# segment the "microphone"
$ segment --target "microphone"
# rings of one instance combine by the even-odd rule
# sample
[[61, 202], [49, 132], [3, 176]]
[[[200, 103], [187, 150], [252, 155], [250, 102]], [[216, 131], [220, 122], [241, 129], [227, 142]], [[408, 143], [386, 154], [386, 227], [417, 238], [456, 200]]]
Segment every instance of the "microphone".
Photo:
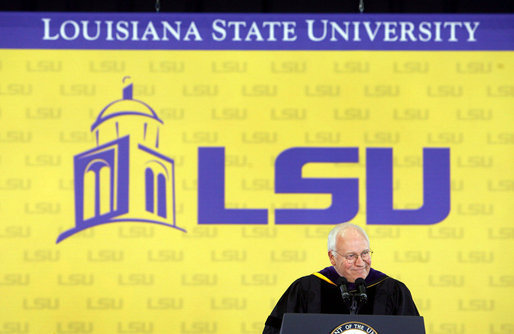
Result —
[[365, 282], [363, 278], [358, 278], [355, 280], [355, 284], [357, 288], [357, 295], [361, 303], [361, 304], [365, 304], [367, 301], [367, 296], [366, 291]]
[[347, 287], [348, 282], [346, 278], [341, 276], [341, 277], [338, 278], [336, 282], [340, 289], [342, 298], [345, 303], [345, 304], [349, 304], [350, 302], [351, 297]]

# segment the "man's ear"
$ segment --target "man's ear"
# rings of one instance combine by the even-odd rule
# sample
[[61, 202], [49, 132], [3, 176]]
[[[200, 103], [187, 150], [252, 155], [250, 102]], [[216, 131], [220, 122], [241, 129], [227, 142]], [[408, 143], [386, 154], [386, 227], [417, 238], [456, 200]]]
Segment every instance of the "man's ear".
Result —
[[328, 251], [328, 256], [332, 265], [335, 266], [336, 263], [335, 260], [334, 256], [331, 251]]

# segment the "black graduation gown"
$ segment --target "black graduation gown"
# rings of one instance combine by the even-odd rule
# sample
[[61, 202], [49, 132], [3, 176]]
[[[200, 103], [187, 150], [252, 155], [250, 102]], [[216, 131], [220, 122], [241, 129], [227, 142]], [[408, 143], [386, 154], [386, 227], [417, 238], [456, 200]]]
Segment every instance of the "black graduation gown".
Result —
[[[316, 313], [339, 314], [349, 314], [350, 310], [343, 301], [339, 287], [335, 283], [339, 276], [333, 267], [327, 267], [319, 272], [300, 278], [293, 282], [280, 299], [268, 318], [267, 318], [263, 334], [279, 334], [284, 313]], [[419, 315], [411, 294], [405, 284], [371, 268], [369, 273], [365, 280], [368, 299], [366, 304], [360, 306], [357, 314], [392, 315]], [[350, 294], [356, 291], [354, 283], [349, 283], [348, 287]]]

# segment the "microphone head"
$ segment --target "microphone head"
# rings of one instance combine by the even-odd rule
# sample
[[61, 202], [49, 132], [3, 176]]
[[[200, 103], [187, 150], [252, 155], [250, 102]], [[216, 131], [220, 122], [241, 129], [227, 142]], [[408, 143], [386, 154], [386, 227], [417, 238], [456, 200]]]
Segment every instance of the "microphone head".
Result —
[[346, 278], [341, 276], [336, 280], [336, 283], [340, 290], [343, 301], [345, 304], [349, 305], [351, 301], [351, 297], [347, 287], [348, 282]]
[[363, 278], [359, 278], [355, 280], [355, 284], [358, 290], [358, 295], [361, 302], [361, 303], [365, 304], [367, 301], [367, 297], [365, 284], [365, 280]]
[[346, 278], [342, 276], [341, 276], [336, 280], [336, 284], [339, 286], [344, 284], [344, 285], [348, 284], [348, 282]]
[[355, 283], [357, 286], [362, 285], [366, 286], [365, 285], [365, 280], [362, 278], [357, 278], [355, 281]]

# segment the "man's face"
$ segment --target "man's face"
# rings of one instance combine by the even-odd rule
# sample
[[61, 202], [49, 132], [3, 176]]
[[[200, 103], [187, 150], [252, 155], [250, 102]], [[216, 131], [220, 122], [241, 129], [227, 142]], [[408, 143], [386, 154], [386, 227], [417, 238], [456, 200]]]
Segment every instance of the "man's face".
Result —
[[[361, 256], [361, 253], [367, 250], [369, 251], [369, 245], [365, 238], [357, 231], [353, 229], [349, 229], [345, 231], [344, 236], [338, 235], [336, 241], [336, 248], [337, 254], [333, 255], [329, 250], [328, 254], [331, 262], [334, 267], [340, 276], [344, 276], [349, 282], [355, 282], [356, 279], [360, 277], [365, 279], [369, 273], [371, 264], [371, 257], [364, 261]], [[351, 254], [359, 255], [353, 261], [346, 261], [348, 260], [344, 257]]]

